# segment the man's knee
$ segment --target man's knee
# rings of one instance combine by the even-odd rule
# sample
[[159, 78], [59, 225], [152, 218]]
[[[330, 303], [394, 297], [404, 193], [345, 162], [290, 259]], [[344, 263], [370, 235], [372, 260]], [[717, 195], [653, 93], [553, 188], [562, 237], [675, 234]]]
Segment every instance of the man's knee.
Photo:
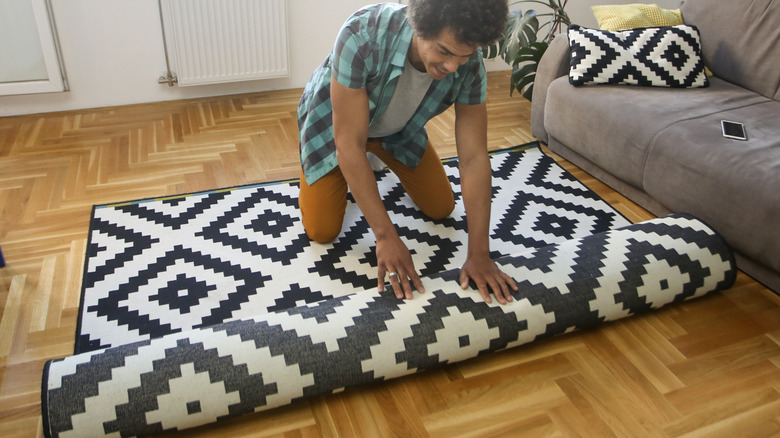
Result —
[[341, 229], [341, 223], [339, 223], [337, 227], [333, 225], [325, 224], [318, 222], [311, 224], [307, 224], [304, 220], [304, 228], [308, 237], [312, 240], [318, 243], [328, 243], [334, 241], [340, 233]]
[[327, 243], [333, 241], [340, 233], [342, 226], [344, 215], [344, 209], [333, 209], [331, 205], [320, 205], [316, 202], [300, 205], [301, 220], [307, 235], [311, 240], [320, 243]]
[[434, 220], [440, 220], [449, 217], [453, 211], [455, 206], [454, 198], [450, 190], [449, 196], [444, 195], [434, 202], [430, 202], [430, 201], [418, 204], [425, 215]]
[[298, 200], [302, 223], [308, 237], [312, 240], [319, 243], [327, 243], [335, 240], [340, 233], [347, 203], [346, 199], [347, 187], [346, 183], [337, 168], [319, 180], [312, 186], [306, 184], [305, 177], [302, 170], [301, 177], [301, 186]]

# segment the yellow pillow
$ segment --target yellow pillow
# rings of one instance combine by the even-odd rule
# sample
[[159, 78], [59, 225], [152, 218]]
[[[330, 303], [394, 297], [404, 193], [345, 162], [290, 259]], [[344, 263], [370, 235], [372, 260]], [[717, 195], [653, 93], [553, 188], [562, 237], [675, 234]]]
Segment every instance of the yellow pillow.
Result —
[[614, 5], [592, 6], [591, 8], [602, 30], [612, 31], [616, 31], [635, 28], [652, 27], [671, 26], [684, 24], [680, 10], [671, 10], [663, 9], [654, 4], [627, 4], [625, 5]]

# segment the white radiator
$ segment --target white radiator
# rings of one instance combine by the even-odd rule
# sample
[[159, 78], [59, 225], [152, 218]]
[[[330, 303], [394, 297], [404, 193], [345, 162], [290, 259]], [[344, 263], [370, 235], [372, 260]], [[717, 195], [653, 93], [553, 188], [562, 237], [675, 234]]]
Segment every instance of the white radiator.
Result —
[[162, 0], [160, 6], [167, 49], [171, 64], [168, 68], [174, 71], [179, 85], [198, 85], [283, 77], [289, 75], [289, 58], [287, 24], [287, 0]]

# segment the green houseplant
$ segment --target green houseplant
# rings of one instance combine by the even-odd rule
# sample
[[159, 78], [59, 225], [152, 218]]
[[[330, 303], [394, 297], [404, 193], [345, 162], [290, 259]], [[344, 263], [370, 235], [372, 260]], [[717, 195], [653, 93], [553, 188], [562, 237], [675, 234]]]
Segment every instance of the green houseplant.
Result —
[[[510, 3], [510, 8], [515, 5], [529, 3], [543, 5], [550, 11], [539, 14], [534, 8], [524, 11], [520, 9], [510, 10], [506, 28], [503, 38], [486, 48], [484, 52], [486, 60], [500, 57], [512, 67], [510, 90], [510, 96], [516, 90], [530, 101], [532, 99], [533, 87], [538, 64], [552, 39], [557, 33], [565, 29], [571, 22], [565, 10], [568, 0], [520, 0]], [[538, 35], [543, 35], [541, 41]]]

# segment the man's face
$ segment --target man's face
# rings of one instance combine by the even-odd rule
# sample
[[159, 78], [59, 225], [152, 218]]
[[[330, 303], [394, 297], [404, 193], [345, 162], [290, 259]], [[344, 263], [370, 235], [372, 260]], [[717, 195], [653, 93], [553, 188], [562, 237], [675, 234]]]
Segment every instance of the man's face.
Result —
[[438, 37], [431, 39], [423, 39], [415, 36], [415, 41], [410, 52], [410, 60], [413, 66], [421, 71], [425, 70], [433, 79], [440, 80], [456, 70], [460, 66], [464, 64], [476, 51], [477, 47], [464, 44], [459, 42], [449, 28], [445, 28]]

